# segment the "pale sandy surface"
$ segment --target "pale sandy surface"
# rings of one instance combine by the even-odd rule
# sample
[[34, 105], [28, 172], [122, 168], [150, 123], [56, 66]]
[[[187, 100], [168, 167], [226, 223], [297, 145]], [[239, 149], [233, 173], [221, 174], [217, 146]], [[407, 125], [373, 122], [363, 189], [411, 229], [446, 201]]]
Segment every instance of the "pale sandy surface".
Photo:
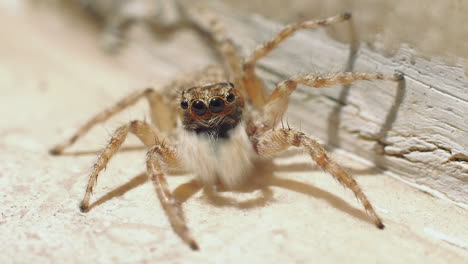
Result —
[[[226, 198], [208, 199], [201, 191], [191, 195], [190, 175], [170, 177], [169, 184], [183, 201], [188, 223], [201, 248], [201, 252], [193, 252], [179, 240], [170, 228], [152, 187], [140, 173], [144, 171], [144, 152], [127, 152], [115, 157], [99, 181], [94, 199], [101, 200], [87, 215], [79, 212], [78, 203], [82, 197], [87, 180], [87, 174], [95, 158], [95, 154], [57, 157], [48, 156], [47, 151], [51, 146], [69, 136], [88, 118], [133, 89], [163, 83], [176, 73], [206, 62], [202, 57], [184, 57], [185, 63], [176, 67], [169, 62], [181, 52], [172, 48], [179, 43], [191, 43], [190, 52], [203, 55], [204, 49], [189, 32], [181, 32], [161, 43], [158, 63], [130, 52], [139, 50], [135, 47], [117, 57], [105, 56], [96, 46], [96, 32], [85, 26], [77, 26], [73, 18], [58, 25], [53, 18], [45, 18], [38, 14], [27, 18], [24, 12], [6, 14], [2, 9], [0, 28], [0, 86], [2, 91], [0, 109], [2, 116], [0, 123], [0, 194], [2, 206], [0, 224], [1, 263], [468, 263], [468, 214], [466, 210], [417, 190], [340, 154], [334, 155], [356, 178], [377, 208], [387, 227], [383, 232], [374, 227], [351, 193], [340, 186], [329, 176], [318, 170], [306, 157], [290, 153], [275, 161], [274, 166], [265, 165], [258, 171], [260, 186], [245, 193], [221, 193]], [[144, 104], [91, 131], [90, 135], [76, 146], [75, 150], [93, 150], [102, 146], [116, 126], [136, 118], [145, 118]]]

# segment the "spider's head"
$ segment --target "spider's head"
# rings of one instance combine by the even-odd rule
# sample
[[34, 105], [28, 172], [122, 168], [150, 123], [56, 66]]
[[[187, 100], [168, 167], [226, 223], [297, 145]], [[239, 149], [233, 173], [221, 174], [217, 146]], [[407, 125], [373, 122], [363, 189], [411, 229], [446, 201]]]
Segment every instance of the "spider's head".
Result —
[[227, 138], [230, 130], [238, 125], [242, 118], [242, 114], [244, 106], [244, 101], [240, 92], [235, 89], [232, 83], [223, 82], [204, 86], [199, 86], [190, 88], [182, 93], [180, 105], [182, 116], [182, 121], [185, 129], [200, 134], [207, 134], [219, 138]]

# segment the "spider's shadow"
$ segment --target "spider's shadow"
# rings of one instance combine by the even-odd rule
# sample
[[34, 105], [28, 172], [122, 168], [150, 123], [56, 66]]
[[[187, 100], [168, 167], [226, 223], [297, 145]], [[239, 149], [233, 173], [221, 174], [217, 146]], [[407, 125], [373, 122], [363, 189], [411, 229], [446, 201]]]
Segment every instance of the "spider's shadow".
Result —
[[[274, 197], [272, 187], [278, 187], [300, 193], [323, 200], [335, 208], [363, 221], [373, 224], [371, 217], [366, 214], [364, 210], [354, 207], [341, 198], [329, 192], [309, 184], [292, 179], [281, 178], [274, 175], [274, 171], [288, 171], [290, 172], [309, 171], [317, 169], [309, 163], [299, 163], [288, 165], [275, 165], [271, 162], [263, 162], [257, 165], [248, 182], [242, 187], [233, 191], [226, 192], [225, 190], [220, 189], [213, 191], [208, 188], [203, 188], [198, 181], [194, 179], [180, 185], [173, 191], [174, 197], [181, 205], [202, 189], [203, 197], [209, 204], [220, 207], [234, 207], [240, 209], [248, 209], [265, 206], [270, 202], [274, 201]], [[127, 192], [147, 182], [148, 178], [147, 173], [141, 173], [133, 178], [128, 182], [122, 185], [102, 196], [90, 205], [89, 210], [112, 199], [121, 196]], [[258, 195], [254, 198], [248, 199], [239, 198], [229, 194], [238, 193], [253, 193], [260, 190]]]
[[[394, 101], [388, 112], [383, 124], [380, 129], [373, 137], [377, 141], [374, 147], [375, 153], [373, 163], [375, 164], [374, 168], [377, 169], [379, 164], [383, 165], [385, 161], [384, 156], [378, 154], [383, 153], [381, 142], [385, 140], [395, 121], [396, 121], [398, 110], [405, 96], [406, 90], [406, 83], [404, 78], [398, 82]], [[342, 144], [338, 133], [340, 125], [340, 118], [343, 106], [345, 106], [350, 92], [351, 84], [347, 85], [343, 85], [342, 89], [337, 100], [338, 101], [328, 118], [328, 138], [326, 146], [332, 149], [339, 147]], [[360, 45], [355, 39], [351, 45], [345, 71], [352, 72], [357, 58]], [[351, 33], [355, 36], [357, 33]]]
[[[384, 142], [395, 121], [396, 121], [398, 110], [404, 98], [406, 90], [406, 83], [404, 79], [399, 81], [396, 90], [395, 98], [393, 103], [387, 114], [382, 126], [379, 131], [371, 137], [376, 141], [374, 148], [375, 153], [373, 162], [377, 170], [378, 164], [385, 165], [385, 156], [381, 155], [383, 151], [381, 142]], [[328, 137], [327, 148], [336, 148], [341, 145], [341, 141], [338, 135], [341, 112], [349, 93], [350, 85], [345, 85], [342, 90], [338, 99], [339, 103], [335, 106], [328, 119]]]

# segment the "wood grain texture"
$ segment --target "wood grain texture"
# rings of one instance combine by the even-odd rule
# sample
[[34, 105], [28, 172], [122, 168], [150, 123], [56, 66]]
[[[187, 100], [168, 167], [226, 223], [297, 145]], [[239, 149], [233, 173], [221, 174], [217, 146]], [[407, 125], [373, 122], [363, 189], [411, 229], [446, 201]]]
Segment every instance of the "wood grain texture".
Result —
[[[380, 72], [391, 75], [396, 71], [402, 71], [406, 76], [404, 86], [389, 82], [363, 82], [344, 87], [332, 87], [319, 90], [306, 87], [299, 88], [289, 109], [290, 124], [300, 126], [325, 142], [330, 147], [342, 148], [374, 162], [377, 167], [402, 175], [420, 185], [424, 185], [441, 192], [454, 201], [468, 204], [468, 79], [462, 68], [447, 66], [435, 60], [429, 61], [416, 57], [410, 48], [404, 46], [392, 57], [385, 57], [361, 45], [356, 55], [351, 59], [349, 46], [333, 40], [322, 30], [301, 31], [283, 44], [268, 57], [260, 61], [257, 72], [268, 81], [271, 90], [277, 82], [299, 73], [313, 72], [326, 74], [343, 71], [350, 66], [355, 72]], [[258, 16], [246, 14], [240, 15], [219, 7], [217, 9], [227, 26], [229, 34], [245, 55], [252, 51], [256, 44], [267, 41], [282, 25]]]

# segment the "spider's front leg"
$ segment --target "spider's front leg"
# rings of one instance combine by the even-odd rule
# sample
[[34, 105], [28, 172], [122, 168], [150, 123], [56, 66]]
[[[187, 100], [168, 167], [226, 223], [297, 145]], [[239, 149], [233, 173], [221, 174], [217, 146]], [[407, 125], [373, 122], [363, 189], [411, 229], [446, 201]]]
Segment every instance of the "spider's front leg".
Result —
[[169, 221], [175, 233], [194, 250], [198, 250], [199, 249], [198, 245], [192, 237], [186, 224], [180, 203], [173, 197], [166, 180], [164, 170], [171, 168], [176, 168], [179, 166], [180, 162], [177, 157], [175, 150], [171, 147], [163, 143], [158, 142], [147, 152], [147, 172], [155, 187], [159, 200], [169, 219]]
[[173, 197], [169, 189], [163, 173], [163, 169], [178, 168], [180, 163], [173, 149], [165, 144], [158, 141], [161, 136], [158, 130], [153, 126], [141, 121], [133, 121], [128, 124], [122, 126], [115, 131], [110, 141], [98, 158], [91, 173], [85, 195], [81, 203], [80, 208], [81, 212], [88, 212], [90, 208], [90, 199], [99, 174], [105, 168], [112, 157], [118, 150], [127, 137], [128, 133], [134, 133], [149, 149], [147, 156], [147, 167], [148, 175], [154, 183], [160, 201], [169, 219], [171, 225], [175, 232], [194, 250], [198, 249], [196, 242], [192, 239], [186, 226], [182, 211], [180, 205]]
[[358, 184], [352, 176], [351, 176], [334, 161], [330, 159], [325, 150], [317, 141], [299, 131], [291, 129], [281, 129], [277, 130], [270, 130], [260, 137], [257, 144], [257, 150], [260, 156], [270, 157], [273, 155], [285, 150], [290, 146], [303, 147], [308, 152], [311, 157], [322, 169], [330, 174], [342, 184], [353, 191], [355, 195], [363, 205], [365, 209], [372, 217], [376, 226], [380, 229], [384, 228], [382, 221], [375, 211], [371, 204]]
[[143, 142], [145, 146], [149, 148], [155, 144], [157, 138], [161, 136], [160, 132], [153, 126], [147, 123], [140, 121], [133, 121], [118, 128], [114, 133], [111, 139], [99, 156], [93, 167], [92, 172], [91, 172], [85, 194], [80, 206], [80, 210], [83, 212], [88, 212], [90, 208], [90, 200], [92, 193], [100, 172], [105, 168], [112, 157], [119, 149], [127, 137], [128, 133], [133, 133]]

